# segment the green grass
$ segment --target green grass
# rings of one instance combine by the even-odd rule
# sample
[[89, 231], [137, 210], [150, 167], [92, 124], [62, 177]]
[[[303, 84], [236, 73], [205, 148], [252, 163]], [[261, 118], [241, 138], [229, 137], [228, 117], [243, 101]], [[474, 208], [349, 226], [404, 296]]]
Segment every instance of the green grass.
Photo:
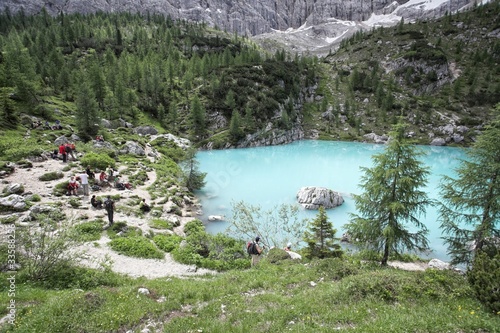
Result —
[[[206, 277], [157, 279], [153, 280], [122, 278], [118, 285], [111, 288], [106, 286], [83, 290], [50, 290], [24, 285], [20, 289], [16, 327], [4, 326], [2, 332], [84, 332], [140, 331], [148, 320], [158, 323], [158, 331], [169, 332], [330, 332], [334, 331], [371, 332], [499, 332], [500, 316], [486, 312], [474, 298], [463, 276], [452, 272], [408, 272], [357, 263], [341, 262], [337, 260], [313, 261], [306, 265], [291, 261], [284, 262], [279, 265], [272, 265], [263, 260], [258, 268], [233, 271]], [[355, 265], [351, 273], [341, 278], [334, 272], [346, 265]], [[139, 295], [137, 289], [145, 286], [151, 295]], [[6, 302], [6, 297], [2, 293], [2, 303]]]

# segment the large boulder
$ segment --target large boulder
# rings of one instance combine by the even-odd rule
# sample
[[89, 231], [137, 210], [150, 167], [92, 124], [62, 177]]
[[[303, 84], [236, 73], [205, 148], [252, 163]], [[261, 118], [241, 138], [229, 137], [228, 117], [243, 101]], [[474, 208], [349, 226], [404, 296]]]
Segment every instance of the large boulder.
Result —
[[302, 187], [298, 192], [296, 197], [298, 202], [303, 205], [304, 208], [309, 209], [319, 209], [320, 206], [322, 206], [326, 209], [333, 208], [341, 205], [345, 201], [339, 193], [324, 187], [317, 187], [309, 186], [307, 187]]
[[141, 156], [145, 156], [145, 152], [144, 148], [134, 141], [127, 141], [120, 151], [121, 154], [129, 154]]
[[7, 210], [14, 210], [18, 211], [25, 210], [27, 206], [24, 197], [16, 194], [12, 194], [6, 197], [0, 198], [0, 210], [3, 208]]
[[134, 133], [142, 135], [154, 135], [158, 134], [158, 132], [154, 127], [148, 126], [140, 126], [135, 128], [134, 129]]

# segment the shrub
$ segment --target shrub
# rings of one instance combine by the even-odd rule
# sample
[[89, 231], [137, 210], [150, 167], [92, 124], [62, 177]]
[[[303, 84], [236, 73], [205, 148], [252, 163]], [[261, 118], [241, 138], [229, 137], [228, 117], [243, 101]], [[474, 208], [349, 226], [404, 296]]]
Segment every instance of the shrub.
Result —
[[80, 161], [81, 161], [82, 166], [90, 166], [97, 169], [104, 170], [109, 166], [114, 167], [116, 162], [116, 161], [107, 154], [103, 153], [98, 153], [90, 152], [83, 156]]
[[166, 220], [160, 219], [152, 219], [149, 224], [151, 228], [158, 229], [167, 229], [172, 230], [173, 228], [173, 227], [172, 223]]
[[34, 281], [42, 281], [48, 279], [51, 275], [56, 274], [61, 265], [72, 265], [79, 257], [79, 253], [71, 250], [79, 243], [72, 237], [69, 224], [65, 223], [60, 228], [57, 233], [53, 233], [50, 223], [41, 223], [40, 227], [30, 226], [23, 228], [19, 228], [16, 234], [18, 241], [19, 249], [22, 254], [20, 258], [21, 263], [27, 278]]
[[185, 234], [188, 236], [192, 234], [200, 232], [204, 232], [205, 229], [201, 220], [196, 219], [186, 223], [184, 230]]
[[69, 181], [64, 181], [64, 182], [56, 184], [54, 187], [52, 192], [54, 195], [59, 197], [67, 194], [68, 192], [68, 187]]
[[103, 230], [101, 221], [93, 221], [91, 222], [87, 222], [75, 225], [74, 228], [74, 233], [73, 237], [82, 242], [95, 241], [100, 239]]
[[500, 274], [500, 253], [496, 253], [495, 255], [489, 255], [484, 252], [479, 252], [475, 257], [473, 264], [472, 269], [468, 271], [467, 276], [468, 280], [474, 291], [479, 301], [486, 307], [494, 313], [500, 313], [500, 292], [499, 288]]
[[274, 249], [270, 249], [267, 255], [267, 260], [272, 263], [278, 263], [278, 262], [291, 259], [290, 255], [284, 250], [282, 249], [276, 248], [272, 248]]
[[32, 195], [31, 195], [28, 197], [29, 201], [34, 202], [40, 202], [41, 200], [41, 196], [38, 194], [34, 194]]
[[115, 222], [107, 231], [108, 237], [112, 239], [120, 236], [117, 235], [119, 234], [123, 237], [138, 237], [142, 236], [142, 230], [136, 227], [130, 227], [124, 222]]
[[51, 181], [63, 178], [64, 176], [64, 174], [60, 171], [56, 171], [52, 172], [46, 173], [40, 176], [39, 179], [41, 181]]
[[149, 240], [144, 237], [134, 236], [132, 237], [124, 237], [114, 238], [109, 244], [112, 249], [122, 254], [129, 256], [143, 258], [150, 258], [163, 259], [165, 255]]
[[166, 252], [170, 252], [177, 248], [181, 242], [183, 238], [182, 237], [177, 235], [172, 235], [160, 234], [153, 237], [153, 240], [157, 247]]

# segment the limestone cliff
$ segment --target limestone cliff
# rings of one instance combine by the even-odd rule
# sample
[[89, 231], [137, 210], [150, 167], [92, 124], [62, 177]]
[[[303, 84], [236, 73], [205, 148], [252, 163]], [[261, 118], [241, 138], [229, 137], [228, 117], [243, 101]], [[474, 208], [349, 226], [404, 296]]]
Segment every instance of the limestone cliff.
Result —
[[116, 12], [121, 11], [136, 13], [160, 13], [168, 15], [175, 19], [184, 19], [197, 22], [205, 22], [209, 24], [231, 32], [237, 32], [242, 35], [255, 36], [275, 30], [284, 31], [288, 29], [296, 29], [306, 24], [310, 26], [316, 26], [330, 23], [334, 20], [351, 21], [359, 22], [368, 20], [373, 14], [393, 14], [406, 19], [443, 16], [447, 11], [455, 11], [468, 4], [470, 0], [445, 1], [441, 0], [401, 0], [395, 1], [385, 0], [243, 0], [230, 1], [226, 0], [67, 0], [0, 0], [0, 9], [8, 8], [12, 12], [16, 12], [22, 9], [27, 14], [39, 13], [44, 6], [49, 14], [56, 15], [61, 12], [70, 13]]

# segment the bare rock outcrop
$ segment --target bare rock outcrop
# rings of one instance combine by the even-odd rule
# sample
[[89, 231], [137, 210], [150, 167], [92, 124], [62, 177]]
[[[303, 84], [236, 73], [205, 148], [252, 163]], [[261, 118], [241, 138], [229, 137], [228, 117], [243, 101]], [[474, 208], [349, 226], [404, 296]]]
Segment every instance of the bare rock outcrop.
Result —
[[304, 208], [313, 210], [314, 209], [319, 209], [320, 205], [327, 209], [336, 207], [341, 205], [344, 201], [343, 197], [339, 193], [324, 187], [319, 187], [309, 186], [307, 187], [303, 187], [298, 191], [297, 196], [297, 201], [304, 206]]

